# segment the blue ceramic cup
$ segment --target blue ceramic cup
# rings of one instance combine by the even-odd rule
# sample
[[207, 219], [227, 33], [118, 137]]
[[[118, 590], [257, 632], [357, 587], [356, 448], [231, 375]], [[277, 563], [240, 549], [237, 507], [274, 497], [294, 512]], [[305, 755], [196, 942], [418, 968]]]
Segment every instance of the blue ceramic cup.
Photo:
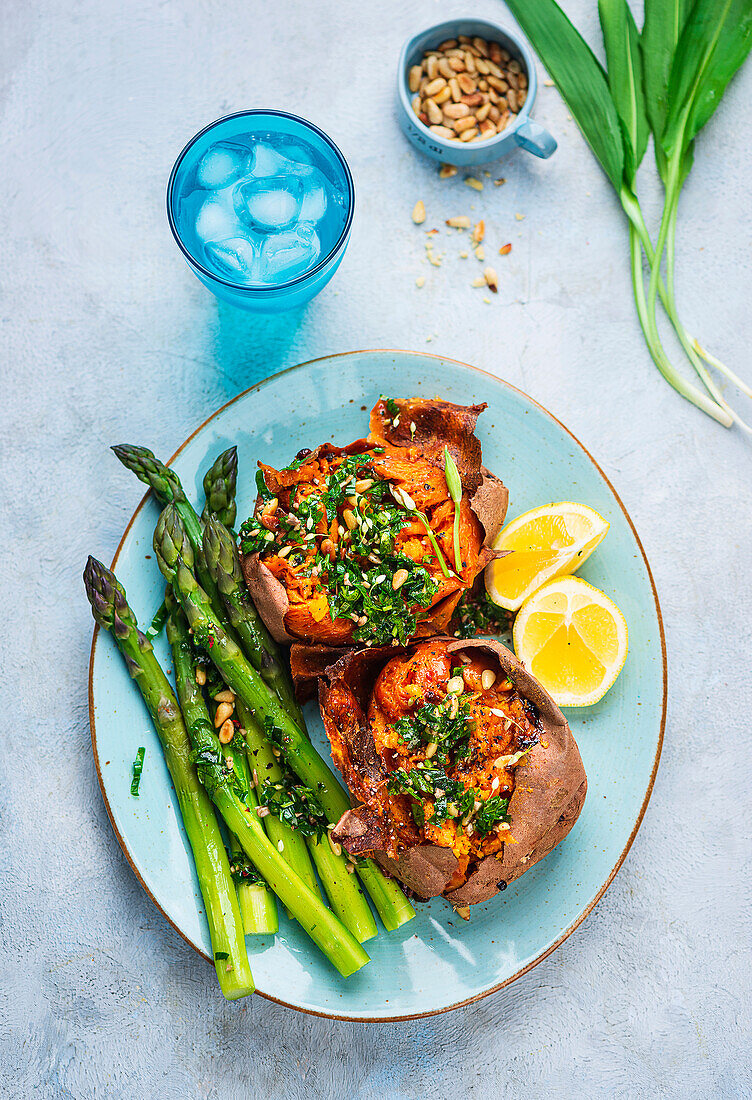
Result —
[[[400, 56], [398, 74], [398, 105], [400, 125], [408, 138], [419, 151], [437, 161], [463, 167], [469, 167], [493, 161], [520, 147], [540, 158], [547, 158], [557, 149], [557, 143], [549, 132], [530, 117], [537, 91], [537, 79], [533, 57], [523, 40], [499, 25], [473, 18], [457, 18], [432, 27], [410, 38], [404, 46]], [[527, 97], [519, 113], [512, 118], [504, 131], [486, 139], [462, 143], [457, 140], [447, 140], [433, 133], [416, 115], [412, 107], [413, 96], [408, 85], [409, 69], [423, 60], [424, 51], [435, 48], [438, 44], [460, 36], [478, 37], [497, 42], [518, 60], [528, 79]]]
[[[195, 135], [178, 156], [169, 179], [167, 191], [168, 220], [175, 239], [191, 269], [200, 281], [218, 297], [244, 309], [264, 313], [284, 311], [307, 303], [329, 282], [341, 262], [350, 236], [355, 198], [352, 176], [346, 160], [331, 138], [313, 124], [287, 112], [260, 109], [239, 112], [217, 120]], [[277, 145], [280, 153], [285, 153], [289, 144], [304, 146], [314, 170], [325, 177], [332, 190], [324, 217], [330, 221], [326, 245], [304, 270], [297, 269], [293, 277], [282, 274], [262, 282], [234, 279], [231, 274], [222, 274], [208, 262], [206, 249], [194, 230], [196, 219], [192, 216], [198, 166], [206, 154], [218, 143], [229, 147], [249, 137], [267, 144], [271, 151], [266, 154], [274, 158]], [[337, 204], [332, 203], [331, 194], [338, 195]], [[206, 192], [205, 199], [212, 200], [212, 192]]]

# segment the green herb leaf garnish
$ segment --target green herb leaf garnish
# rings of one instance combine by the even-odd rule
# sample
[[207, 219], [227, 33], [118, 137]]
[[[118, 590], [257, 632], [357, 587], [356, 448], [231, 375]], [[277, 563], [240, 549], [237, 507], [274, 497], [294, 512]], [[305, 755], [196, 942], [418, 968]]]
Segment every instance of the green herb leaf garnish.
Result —
[[462, 567], [460, 544], [460, 506], [462, 498], [462, 484], [458, 469], [446, 445], [444, 451], [445, 477], [448, 490], [454, 505], [454, 524], [453, 533], [455, 564], [456, 571], [460, 575]]
[[138, 747], [137, 753], [132, 765], [132, 778], [130, 791], [132, 796], [138, 797], [139, 793], [139, 789], [145, 755], [145, 747]]

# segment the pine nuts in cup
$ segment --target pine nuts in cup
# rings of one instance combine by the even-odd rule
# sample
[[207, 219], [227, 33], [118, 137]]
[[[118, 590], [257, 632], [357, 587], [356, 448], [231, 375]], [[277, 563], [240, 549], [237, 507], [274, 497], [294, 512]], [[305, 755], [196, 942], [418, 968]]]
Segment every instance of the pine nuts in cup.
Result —
[[527, 77], [520, 64], [501, 44], [478, 37], [460, 36], [440, 43], [435, 49], [425, 51], [422, 62], [411, 65], [407, 77], [409, 90], [414, 95], [413, 108], [415, 114], [432, 132], [445, 139], [464, 143], [490, 138], [503, 131], [524, 105], [527, 93]]

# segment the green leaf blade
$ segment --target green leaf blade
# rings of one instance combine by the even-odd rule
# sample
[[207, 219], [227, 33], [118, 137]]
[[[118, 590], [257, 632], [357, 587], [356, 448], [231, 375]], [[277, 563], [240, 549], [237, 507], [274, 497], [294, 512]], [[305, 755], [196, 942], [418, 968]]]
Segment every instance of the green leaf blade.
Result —
[[721, 100], [728, 84], [748, 55], [752, 46], [752, 0], [697, 0], [688, 18], [674, 56], [669, 85], [669, 107], [663, 138], [663, 148], [669, 154], [679, 146], [687, 146], [711, 117]]
[[624, 171], [624, 144], [619, 116], [610, 93], [605, 73], [588, 45], [554, 0], [507, 0], [507, 5], [550, 74], [590, 147], [617, 192], [621, 189]]
[[643, 63], [646, 110], [656, 144], [656, 152], [660, 168], [661, 141], [668, 113], [669, 82], [674, 55], [692, 5], [692, 0], [644, 0], [644, 25], [640, 40]]
[[643, 65], [639, 33], [626, 0], [599, 0], [599, 14], [604, 40], [607, 62], [609, 89], [623, 126], [625, 159], [624, 171], [628, 183], [633, 183], [639, 166], [644, 156], [647, 146], [649, 130], [643, 81]]

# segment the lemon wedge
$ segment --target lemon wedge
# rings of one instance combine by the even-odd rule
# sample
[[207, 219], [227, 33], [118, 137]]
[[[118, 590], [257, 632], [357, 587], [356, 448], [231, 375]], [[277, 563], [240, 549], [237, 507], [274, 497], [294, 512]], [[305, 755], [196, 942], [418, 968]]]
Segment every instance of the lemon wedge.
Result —
[[499, 606], [511, 611], [517, 611], [529, 596], [552, 577], [572, 574], [583, 564], [605, 536], [610, 525], [598, 512], [588, 506], [572, 502], [562, 502], [541, 506], [521, 515], [506, 525], [499, 533], [493, 545], [494, 550], [508, 552], [506, 556], [492, 561], [486, 568], [485, 581], [489, 598]]
[[613, 685], [624, 665], [628, 649], [628, 632], [625, 618], [617, 606], [601, 591], [579, 578], [569, 576], [551, 579], [527, 600], [516, 617], [513, 632], [515, 653], [560, 706], [589, 706], [599, 701]]

